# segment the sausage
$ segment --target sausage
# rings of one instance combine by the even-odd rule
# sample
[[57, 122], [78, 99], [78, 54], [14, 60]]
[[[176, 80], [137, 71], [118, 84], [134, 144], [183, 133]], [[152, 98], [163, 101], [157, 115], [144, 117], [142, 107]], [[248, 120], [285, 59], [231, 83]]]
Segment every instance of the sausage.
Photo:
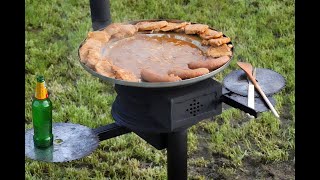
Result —
[[168, 74], [173, 74], [180, 77], [182, 79], [187, 79], [196, 77], [209, 73], [209, 70], [206, 68], [199, 68], [195, 69], [170, 69], [168, 72]]
[[141, 75], [142, 79], [148, 82], [173, 82], [182, 80], [181, 78], [172, 74], [168, 75], [167, 74], [163, 75], [158, 74], [154, 72], [151, 70], [146, 69], [142, 69], [141, 71]]
[[191, 69], [206, 68], [210, 70], [214, 70], [220, 67], [226, 63], [230, 60], [230, 57], [228, 56], [221, 56], [223, 57], [216, 58], [208, 57], [207, 60], [201, 61], [195, 61], [188, 63], [188, 67]]

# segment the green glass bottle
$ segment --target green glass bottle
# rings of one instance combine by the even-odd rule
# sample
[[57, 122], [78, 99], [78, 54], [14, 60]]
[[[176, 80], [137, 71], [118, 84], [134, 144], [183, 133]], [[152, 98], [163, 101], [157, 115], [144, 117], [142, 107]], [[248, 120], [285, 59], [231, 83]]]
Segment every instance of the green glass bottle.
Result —
[[48, 92], [45, 83], [44, 77], [42, 76], [37, 76], [37, 80], [35, 96], [32, 103], [32, 114], [33, 122], [34, 134], [33, 138], [35, 147], [40, 148], [45, 148], [49, 147], [53, 144], [52, 123], [52, 104], [48, 96]]

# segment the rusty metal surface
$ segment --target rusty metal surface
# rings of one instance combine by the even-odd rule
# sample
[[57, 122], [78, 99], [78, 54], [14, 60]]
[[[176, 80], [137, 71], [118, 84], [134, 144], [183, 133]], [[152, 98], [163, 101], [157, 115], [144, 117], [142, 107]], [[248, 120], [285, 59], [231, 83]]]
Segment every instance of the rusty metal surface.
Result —
[[25, 156], [31, 159], [40, 161], [53, 162], [63, 162], [70, 161], [82, 158], [90, 154], [97, 148], [99, 144], [99, 140], [96, 134], [89, 128], [85, 126], [77, 124], [67, 123], [53, 123], [53, 127], [52, 129], [54, 138], [53, 141], [53, 146], [46, 149], [40, 149], [34, 147], [33, 136], [33, 128], [26, 131], [25, 136]]
[[[218, 69], [214, 70], [207, 74], [193, 78], [187, 79], [181, 81], [173, 82], [161, 82], [157, 83], [153, 82], [131, 82], [117, 79], [104, 76], [96, 72], [81, 62], [79, 54], [79, 51], [82, 45], [85, 41], [87, 39], [84, 39], [82, 43], [80, 45], [78, 49], [78, 58], [79, 62], [84, 69], [94, 76], [104, 81], [110, 82], [114, 84], [118, 84], [120, 85], [137, 87], [148, 88], [156, 88], [173, 87], [189, 85], [206, 79], [211, 78], [216, 74], [220, 72], [226, 68], [231, 63], [233, 55], [232, 55], [229, 61]], [[200, 47], [201, 45], [201, 38], [195, 38], [195, 35], [180, 35], [177, 33], [175, 33], [177, 38], [181, 40], [185, 40], [190, 42], [190, 39], [194, 39], [191, 42], [198, 47], [203, 50], [204, 49]], [[181, 20], [167, 19], [154, 19], [150, 20], [139, 20], [126, 22], [131, 24], [135, 24], [142, 21], [156, 21], [165, 20], [169, 22], [185, 22]], [[165, 32], [160, 32], [151, 34], [149, 35], [155, 35], [168, 34]], [[211, 27], [210, 28], [218, 31], [220, 31], [216, 29]], [[232, 49], [233, 54], [234, 54], [234, 46]], [[222, 35], [226, 37], [225, 33]], [[232, 41], [231, 43], [227, 43], [232, 45]], [[186, 37], [190, 36], [190, 38]]]

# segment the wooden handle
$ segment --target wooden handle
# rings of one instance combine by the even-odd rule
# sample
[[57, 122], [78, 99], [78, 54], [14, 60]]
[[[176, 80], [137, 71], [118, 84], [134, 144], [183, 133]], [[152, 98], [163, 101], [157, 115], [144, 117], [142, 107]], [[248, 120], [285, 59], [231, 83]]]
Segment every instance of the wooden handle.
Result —
[[266, 96], [265, 93], [264, 93], [255, 79], [251, 74], [247, 74], [254, 85], [265, 101], [273, 113], [278, 119], [279, 117], [279, 116], [275, 109], [269, 100]]

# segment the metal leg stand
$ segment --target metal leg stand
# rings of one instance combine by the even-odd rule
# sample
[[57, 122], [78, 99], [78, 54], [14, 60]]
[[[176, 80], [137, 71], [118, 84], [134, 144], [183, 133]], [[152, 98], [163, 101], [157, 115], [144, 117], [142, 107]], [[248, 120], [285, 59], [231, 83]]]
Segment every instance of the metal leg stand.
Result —
[[111, 23], [112, 22], [110, 8], [110, 1], [108, 0], [90, 0], [90, 8], [92, 24], [92, 27], [95, 31], [105, 27]]
[[168, 136], [167, 143], [168, 141], [167, 152], [167, 170], [168, 180], [187, 180], [187, 130], [181, 130], [183, 131], [169, 133]]

